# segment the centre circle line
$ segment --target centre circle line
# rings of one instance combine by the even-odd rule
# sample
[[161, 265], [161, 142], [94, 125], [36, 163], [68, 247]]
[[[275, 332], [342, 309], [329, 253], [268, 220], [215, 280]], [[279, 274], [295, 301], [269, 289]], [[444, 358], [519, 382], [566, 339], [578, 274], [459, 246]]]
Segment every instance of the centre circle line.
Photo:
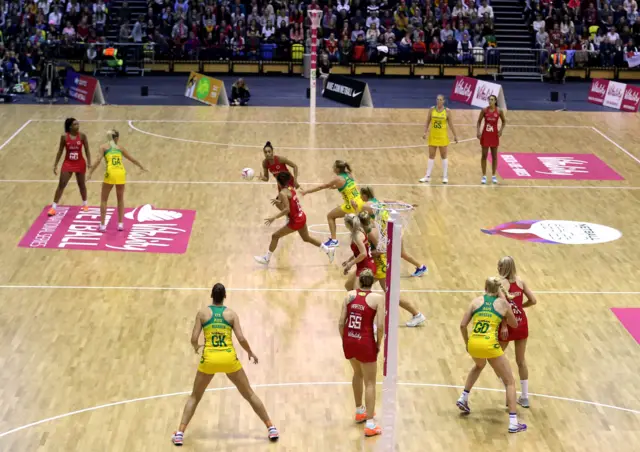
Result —
[[[329, 226], [326, 224], [313, 224], [308, 226], [308, 231], [317, 234], [329, 234], [329, 231], [315, 230], [314, 227]], [[350, 234], [349, 230], [344, 232], [338, 232], [335, 234], [340, 235], [348, 235]], [[340, 224], [336, 224], [337, 227], [345, 227], [346, 229], [346, 226]]]
[[[0, 438], [16, 433], [23, 430], [49, 422], [88, 412], [96, 411], [101, 409], [144, 401], [159, 399], [191, 394], [191, 391], [182, 391], [180, 392], [170, 393], [131, 399], [122, 401], [109, 403], [66, 413], [37, 421], [0, 433]], [[576, 403], [580, 403], [597, 407], [607, 408], [640, 415], [640, 410], [638, 410], [607, 404], [559, 396], [533, 393], [529, 393], [529, 396], [537, 397]], [[261, 384], [252, 385], [253, 388], [301, 387], [308, 386], [342, 386], [351, 385], [353, 382], [299, 382], [295, 383], [283, 383]], [[398, 382], [397, 386], [442, 388], [449, 389], [463, 389], [464, 386], [458, 385], [404, 382]], [[500, 392], [505, 393], [505, 389], [474, 387], [475, 391]], [[205, 392], [216, 392], [236, 389], [234, 385], [229, 387], [209, 388]], [[378, 382], [377, 385], [382, 385], [382, 382]]]
[[[208, 141], [195, 140], [158, 134], [140, 129], [133, 124], [134, 120], [129, 120], [128, 124], [130, 128], [140, 133], [162, 139], [179, 141], [189, 143], [211, 145], [231, 147], [242, 148], [253, 148], [262, 149], [264, 145], [256, 145], [212, 142]], [[330, 151], [335, 151], [374, 150], [399, 149], [404, 149], [427, 148], [428, 144], [422, 144], [420, 145], [396, 146], [366, 147], [355, 147], [351, 148], [337, 147], [329, 147], [325, 148], [321, 147], [300, 147], [278, 146], [278, 149], [289, 150], [307, 150]], [[475, 140], [478, 138], [468, 138], [470, 139], [459, 140], [458, 143], [466, 142]]]

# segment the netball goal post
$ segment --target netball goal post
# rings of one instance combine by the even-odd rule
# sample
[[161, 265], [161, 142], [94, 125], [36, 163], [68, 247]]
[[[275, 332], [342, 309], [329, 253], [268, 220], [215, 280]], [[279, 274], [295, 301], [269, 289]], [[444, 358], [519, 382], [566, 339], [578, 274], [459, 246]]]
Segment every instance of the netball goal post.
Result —
[[379, 451], [391, 451], [395, 450], [397, 399], [398, 349], [398, 336], [401, 264], [402, 232], [408, 225], [414, 210], [412, 205], [401, 202], [384, 202], [373, 206], [375, 213], [375, 223], [379, 233], [379, 244], [377, 248], [380, 251], [386, 251], [387, 261], [385, 307], [384, 367], [383, 372], [382, 399], [382, 427], [383, 431]]
[[311, 43], [310, 66], [310, 75], [309, 79], [310, 85], [310, 123], [315, 125], [316, 119], [316, 91], [317, 69], [317, 35], [322, 17], [322, 10], [312, 8], [318, 8], [313, 2], [307, 11], [307, 14], [311, 22]]

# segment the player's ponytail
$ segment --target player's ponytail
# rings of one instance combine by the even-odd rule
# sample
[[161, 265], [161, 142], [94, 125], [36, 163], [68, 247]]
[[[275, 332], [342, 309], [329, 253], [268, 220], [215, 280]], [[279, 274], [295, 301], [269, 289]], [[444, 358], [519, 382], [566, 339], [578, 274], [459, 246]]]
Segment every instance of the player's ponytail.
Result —
[[498, 270], [501, 277], [509, 281], [513, 281], [516, 277], [516, 268], [514, 260], [511, 256], [505, 256], [499, 260], [498, 266]]
[[347, 214], [344, 218], [345, 224], [350, 231], [351, 235], [351, 239], [353, 242], [357, 238], [357, 234], [360, 232], [364, 233], [364, 231], [358, 216], [354, 214]]
[[119, 132], [114, 129], [110, 129], [112, 130], [108, 130], [106, 136], [107, 136], [108, 144], [113, 148], [117, 147], [116, 141], [115, 141], [119, 136]]
[[212, 298], [215, 305], [219, 305], [223, 303], [226, 297], [226, 290], [224, 285], [220, 283], [216, 283], [212, 288], [211, 297]]
[[359, 280], [360, 286], [361, 288], [366, 290], [371, 288], [375, 281], [374, 275], [372, 271], [370, 269], [366, 268], [367, 269], [362, 270], [359, 276]]
[[489, 295], [494, 296], [498, 296], [499, 292], [499, 291], [502, 287], [501, 280], [501, 278], [497, 277], [489, 277], [486, 279], [485, 286], [485, 292]]
[[352, 173], [352, 170], [348, 162], [340, 160], [336, 160], [334, 164], [335, 168], [338, 169], [339, 173]]
[[70, 117], [72, 118], [69, 118], [65, 119], [64, 125], [64, 129], [65, 133], [69, 133], [71, 131], [71, 127], [72, 125], [76, 120], [77, 119]]
[[365, 187], [360, 188], [360, 193], [361, 195], [365, 195], [368, 199], [366, 200], [370, 201], [370, 200], [375, 198], [374, 192], [372, 188], [368, 186], [363, 186]]
[[501, 292], [508, 301], [514, 297], [506, 290], [505, 290], [502, 284], [502, 277], [490, 277], [486, 279], [485, 286], [485, 291], [487, 295], [494, 296], [499, 296]]
[[358, 220], [359, 218], [360, 223], [365, 230], [368, 230], [370, 227], [370, 218], [369, 213], [365, 211], [361, 211], [358, 215]]

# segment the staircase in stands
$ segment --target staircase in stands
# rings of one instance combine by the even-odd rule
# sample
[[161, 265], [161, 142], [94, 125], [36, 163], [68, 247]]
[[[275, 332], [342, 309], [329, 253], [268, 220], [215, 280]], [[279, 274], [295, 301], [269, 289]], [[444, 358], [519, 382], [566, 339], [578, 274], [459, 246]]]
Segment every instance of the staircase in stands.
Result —
[[529, 25], [524, 22], [524, 7], [523, 2], [516, 0], [490, 0], [494, 13], [495, 33], [500, 56], [500, 63], [501, 75], [506, 79], [542, 79], [539, 68], [538, 53], [530, 50], [533, 46], [533, 39], [531, 35]]
[[[125, 70], [127, 74], [137, 74], [144, 75], [142, 57], [144, 53], [142, 46], [119, 47], [119, 57], [126, 61]], [[121, 23], [120, 22], [120, 11], [125, 1], [121, 0], [111, 0], [109, 8], [109, 22], [105, 34], [108, 43], [116, 43], [120, 40], [119, 35]], [[130, 0], [126, 2], [130, 11], [129, 26], [129, 32], [130, 34], [135, 23], [136, 19], [142, 15], [146, 15], [148, 8], [146, 0]]]
[[[118, 42], [119, 38], [120, 22], [120, 10], [124, 1], [122, 0], [112, 0], [109, 5], [109, 23], [105, 35], [108, 42]], [[141, 15], [146, 15], [148, 8], [146, 0], [129, 0], [127, 3], [131, 13], [129, 21], [130, 26], [129, 31], [130, 33], [137, 17]]]

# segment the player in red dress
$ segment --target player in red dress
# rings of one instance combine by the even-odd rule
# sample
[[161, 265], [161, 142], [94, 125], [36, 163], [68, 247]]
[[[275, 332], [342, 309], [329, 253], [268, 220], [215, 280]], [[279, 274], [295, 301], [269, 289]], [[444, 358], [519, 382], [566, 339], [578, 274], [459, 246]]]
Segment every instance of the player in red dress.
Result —
[[[498, 266], [498, 270], [501, 277], [503, 278], [502, 283], [503, 287], [511, 295], [510, 303], [518, 324], [516, 328], [511, 328], [503, 321], [500, 331], [500, 344], [504, 351], [510, 342], [514, 342], [516, 359], [519, 372], [521, 387], [521, 395], [516, 402], [525, 408], [529, 408], [528, 391], [528, 368], [525, 359], [525, 354], [528, 335], [528, 320], [524, 309], [534, 305], [537, 303], [535, 296], [522, 279], [517, 276], [515, 263], [512, 257], [507, 256], [500, 259]], [[523, 295], [527, 297], [527, 301], [523, 303]]]
[[[288, 173], [292, 176], [289, 181], [289, 186], [297, 189], [299, 186], [297, 182], [298, 176], [298, 167], [296, 164], [285, 157], [274, 155], [274, 149], [269, 140], [263, 148], [265, 158], [262, 163], [263, 171], [260, 178], [265, 182], [268, 182], [270, 173], [275, 177], [282, 172]], [[278, 191], [282, 188], [278, 182]], [[289, 169], [290, 166], [293, 171], [293, 174]]]
[[[342, 263], [344, 275], [349, 275], [345, 285], [346, 290], [350, 291], [357, 288], [357, 280], [361, 272], [365, 269], [370, 269], [375, 276], [377, 268], [371, 253], [371, 248], [365, 231], [358, 216], [354, 214], [347, 214], [344, 219], [345, 225], [351, 234], [351, 249], [353, 253], [352, 257]], [[357, 269], [349, 274], [350, 270], [354, 264]]]
[[[344, 301], [338, 327], [342, 338], [344, 357], [349, 360], [354, 372], [352, 384], [356, 408], [355, 421], [359, 423], [366, 421], [364, 432], [365, 436], [373, 436], [381, 434], [383, 430], [374, 422], [375, 408], [377, 363], [377, 356], [382, 344], [384, 333], [384, 311], [385, 301], [383, 295], [371, 292], [371, 287], [375, 281], [373, 273], [369, 269], [365, 269], [360, 273], [359, 280], [360, 289], [350, 291]], [[377, 339], [374, 330], [374, 321], [377, 322]], [[365, 406], [361, 405], [364, 391]]]
[[[487, 158], [489, 149], [491, 150], [492, 160], [492, 183], [497, 185], [498, 181], [496, 175], [498, 163], [498, 156], [499, 138], [502, 134], [506, 124], [504, 112], [497, 107], [497, 98], [494, 94], [489, 97], [489, 106], [481, 111], [477, 123], [477, 137], [479, 138], [482, 149], [481, 166], [483, 174], [481, 181], [482, 184], [486, 184], [487, 180], [486, 175]], [[501, 125], [498, 129], [498, 120], [501, 119]], [[482, 129], [482, 121], [484, 118], [484, 126]]]
[[[65, 158], [63, 162], [60, 174], [58, 187], [57, 187], [52, 205], [48, 213], [49, 216], [55, 216], [57, 205], [71, 177], [75, 173], [77, 182], [82, 199], [82, 210], [87, 212], [87, 193], [85, 176], [87, 165], [91, 166], [91, 157], [89, 149], [88, 141], [84, 133], [79, 132], [79, 122], [74, 118], [66, 118], [64, 125], [65, 134], [61, 135], [59, 149], [54, 163], [53, 170], [54, 174], [57, 175], [57, 167], [64, 150], [66, 149]], [[83, 147], [86, 154], [86, 162], [82, 152]]]
[[279, 186], [282, 187], [275, 201], [275, 205], [282, 206], [279, 213], [265, 220], [265, 224], [268, 226], [275, 220], [280, 217], [287, 216], [287, 223], [282, 227], [272, 234], [271, 240], [268, 252], [263, 256], [254, 256], [255, 260], [264, 265], [268, 264], [273, 253], [276, 249], [280, 238], [297, 231], [302, 239], [306, 242], [320, 248], [327, 253], [332, 262], [335, 249], [323, 247], [320, 241], [310, 236], [306, 222], [306, 216], [302, 209], [295, 190], [290, 184], [292, 177], [290, 173], [284, 171], [277, 174], [276, 178]]

